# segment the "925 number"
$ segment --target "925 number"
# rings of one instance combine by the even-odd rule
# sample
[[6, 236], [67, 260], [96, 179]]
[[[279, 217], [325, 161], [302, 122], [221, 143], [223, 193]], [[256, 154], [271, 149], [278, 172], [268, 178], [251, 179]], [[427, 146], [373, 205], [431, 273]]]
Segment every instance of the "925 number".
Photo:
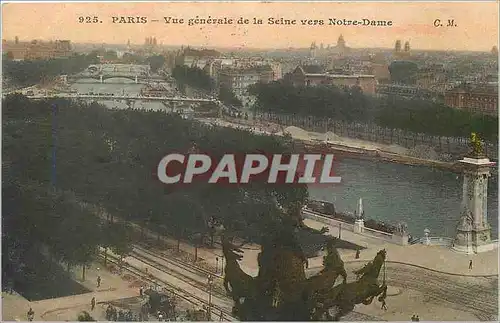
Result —
[[99, 23], [100, 21], [98, 17], [96, 16], [82, 16], [78, 17], [78, 22], [81, 23]]

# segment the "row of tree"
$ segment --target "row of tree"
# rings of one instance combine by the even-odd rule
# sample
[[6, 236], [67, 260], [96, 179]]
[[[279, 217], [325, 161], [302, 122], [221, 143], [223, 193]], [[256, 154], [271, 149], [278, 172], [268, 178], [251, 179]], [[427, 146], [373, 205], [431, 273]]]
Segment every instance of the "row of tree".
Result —
[[296, 87], [285, 80], [281, 80], [265, 84], [261, 83], [257, 83], [249, 87], [249, 93], [257, 97], [256, 108], [261, 111], [303, 115], [308, 116], [315, 116], [345, 120], [350, 121], [359, 121], [368, 119], [372, 110], [373, 100], [364, 95], [360, 89], [355, 87], [342, 89], [327, 85], [312, 87]]
[[113, 248], [118, 254], [127, 254], [128, 229], [114, 225], [110, 227], [93, 213], [78, 206], [71, 197], [59, 192], [71, 192], [80, 200], [103, 208], [109, 213], [154, 228], [163, 228], [165, 232], [183, 239], [214, 235], [213, 222], [218, 223], [247, 239], [258, 238], [268, 224], [280, 221], [284, 210], [295, 215], [294, 221], [301, 222], [300, 209], [307, 198], [307, 186], [282, 187], [261, 183], [236, 187], [215, 187], [211, 184], [200, 184], [185, 186], [163, 186], [156, 176], [157, 163], [167, 154], [173, 152], [187, 152], [196, 143], [199, 150], [216, 156], [230, 152], [247, 153], [253, 151], [286, 152], [291, 150], [291, 143], [285, 139], [254, 135], [244, 131], [207, 126], [160, 112], [132, 110], [110, 110], [95, 104], [74, 103], [63, 100], [51, 101], [32, 101], [20, 95], [9, 95], [3, 102], [3, 156], [4, 178], [11, 178], [12, 185], [4, 183], [4, 229], [11, 234], [2, 238], [13, 241], [3, 246], [30, 245], [46, 244], [56, 257], [70, 265], [88, 263], [95, 253], [97, 245]]
[[283, 80], [267, 84], [257, 83], [249, 88], [249, 93], [256, 96], [256, 110], [263, 112], [281, 114], [291, 114], [303, 116], [312, 116], [350, 122], [375, 123], [383, 127], [406, 130], [430, 135], [468, 137], [471, 132], [476, 132], [489, 141], [496, 141], [498, 137], [498, 117], [471, 113], [467, 111], [453, 109], [436, 102], [426, 100], [397, 98], [398, 97], [375, 98], [363, 94], [359, 88], [348, 88], [342, 89], [332, 86], [297, 87], [287, 81]]
[[29, 60], [17, 61], [6, 59], [3, 62], [3, 77], [5, 77], [11, 82], [16, 85], [23, 86], [27, 86], [42, 83], [45, 81], [49, 81], [55, 77], [64, 74], [73, 74], [81, 72], [86, 69], [89, 65], [99, 63], [99, 60], [95, 52], [88, 55], [78, 54], [65, 58], [60, 58], [44, 60]]
[[418, 133], [423, 133], [433, 135], [451, 137], [469, 137], [470, 133], [474, 132], [478, 133], [480, 137], [491, 142], [498, 142], [498, 116], [493, 116], [473, 113], [463, 110], [454, 109], [438, 103], [424, 100], [410, 100], [392, 97], [389, 97], [382, 101], [382, 108], [378, 113], [375, 120], [378, 125], [389, 128], [406, 130]]

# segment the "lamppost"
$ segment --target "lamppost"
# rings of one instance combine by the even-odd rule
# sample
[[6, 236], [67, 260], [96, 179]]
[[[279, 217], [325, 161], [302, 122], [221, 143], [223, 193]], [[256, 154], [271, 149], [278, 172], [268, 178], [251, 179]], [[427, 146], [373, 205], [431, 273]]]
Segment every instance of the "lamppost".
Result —
[[212, 297], [212, 290], [213, 278], [211, 274], [209, 274], [208, 277], [209, 296], [208, 305], [208, 321], [211, 321], [211, 315]]

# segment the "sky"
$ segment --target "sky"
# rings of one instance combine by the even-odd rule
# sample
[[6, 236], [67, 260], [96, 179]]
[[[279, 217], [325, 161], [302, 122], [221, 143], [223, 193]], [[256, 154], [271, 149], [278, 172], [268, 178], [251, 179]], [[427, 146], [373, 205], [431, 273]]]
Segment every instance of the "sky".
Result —
[[[498, 46], [499, 2], [401, 2], [366, 2], [346, 3], [334, 2], [298, 3], [240, 2], [196, 3], [192, 2], [160, 3], [10, 3], [2, 5], [2, 39], [12, 40], [17, 35], [22, 42], [37, 39], [46, 40], [67, 39], [77, 43], [126, 44], [129, 39], [132, 44], [143, 44], [147, 36], [156, 37], [158, 42], [167, 45], [190, 45], [196, 47], [274, 48], [307, 47], [314, 41], [318, 44], [335, 44], [340, 34], [344, 36], [347, 46], [357, 48], [381, 47], [392, 48], [396, 40], [409, 41], [412, 49], [427, 50], [457, 50], [490, 51], [493, 46]], [[187, 19], [198, 18], [232, 18], [236, 20], [241, 17], [251, 20], [249, 24], [187, 26]], [[353, 20], [392, 20], [392, 26], [381, 27], [369, 26], [328, 26], [329, 18]], [[112, 23], [112, 17], [145, 17], [149, 20], [146, 24], [131, 23]], [[297, 19], [297, 25], [271, 25], [267, 23], [269, 18]], [[323, 20], [325, 25], [301, 25], [302, 19]], [[166, 24], [163, 17], [186, 19], [184, 24]], [[98, 23], [79, 23], [79, 17], [97, 17]], [[263, 25], [252, 24], [254, 17], [262, 19]], [[435, 19], [440, 19], [443, 26], [434, 27]], [[447, 26], [448, 19], [454, 19], [454, 26]]]

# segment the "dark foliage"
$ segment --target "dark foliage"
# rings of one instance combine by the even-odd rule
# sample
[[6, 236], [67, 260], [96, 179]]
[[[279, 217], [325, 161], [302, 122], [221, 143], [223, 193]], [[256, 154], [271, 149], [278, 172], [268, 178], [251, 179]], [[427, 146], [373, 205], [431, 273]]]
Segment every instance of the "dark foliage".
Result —
[[6, 77], [15, 84], [24, 86], [31, 85], [50, 80], [55, 77], [62, 74], [73, 74], [78, 73], [86, 69], [89, 65], [98, 63], [99, 61], [95, 52], [94, 54], [84, 55], [76, 54], [67, 58], [62, 58], [43, 60], [26, 60], [22, 61], [4, 60], [3, 63], [3, 69], [4, 77]]
[[164, 65], [165, 61], [165, 57], [161, 55], [155, 55], [147, 58], [147, 62], [150, 66], [152, 72], [156, 72]]
[[72, 266], [88, 263], [94, 256], [98, 245], [107, 246], [122, 256], [129, 251], [130, 229], [120, 224], [110, 225], [79, 205], [75, 199], [96, 205], [124, 219], [143, 223], [155, 228], [163, 225], [166, 233], [190, 240], [195, 234], [211, 235], [210, 219], [214, 218], [230, 231], [240, 232], [243, 238], [254, 239], [263, 227], [282, 217], [283, 210], [294, 210], [301, 207], [307, 198], [307, 186], [285, 188], [259, 184], [235, 187], [216, 187], [200, 184], [185, 186], [166, 187], [157, 180], [156, 173], [157, 165], [161, 158], [172, 152], [187, 152], [195, 141], [199, 149], [215, 156], [230, 152], [255, 152], [259, 150], [284, 153], [290, 151], [289, 143], [272, 137], [254, 135], [247, 132], [224, 128], [214, 128], [160, 112], [125, 110], [109, 110], [95, 104], [87, 105], [60, 100], [51, 102], [31, 101], [20, 95], [10, 95], [3, 102], [3, 162], [4, 182], [3, 225], [8, 235], [3, 236], [5, 246], [10, 238], [14, 247], [21, 250], [25, 246], [45, 244], [58, 259]]
[[188, 85], [196, 88], [205, 90], [210, 91], [214, 89], [214, 83], [210, 76], [203, 71], [203, 70], [196, 67], [190, 67], [183, 65], [177, 65], [172, 71], [172, 75], [180, 85]]
[[241, 107], [243, 105], [242, 104], [241, 100], [237, 98], [232, 90], [224, 86], [221, 86], [219, 91], [219, 95], [218, 99], [226, 105], [229, 106]]
[[389, 70], [391, 77], [391, 82], [396, 83], [408, 85], [412, 85], [416, 83], [417, 74], [418, 70], [418, 66], [416, 63], [409, 61], [394, 61], [389, 65]]
[[249, 88], [249, 93], [257, 96], [257, 109], [266, 112], [272, 112], [292, 114], [307, 116], [315, 116], [334, 119], [352, 121], [357, 121], [368, 120], [372, 117], [373, 107], [373, 99], [365, 96], [359, 88], [348, 88], [342, 89], [330, 86], [302, 87], [296, 87], [284, 81], [276, 81], [268, 84], [258, 83]]
[[248, 90], [257, 97], [256, 109], [265, 113], [295, 115], [306, 117], [314, 117], [360, 123], [375, 123], [383, 127], [404, 130], [431, 135], [454, 137], [469, 137], [471, 132], [476, 132], [484, 139], [491, 142], [498, 142], [498, 117], [476, 114], [447, 107], [442, 104], [426, 100], [416, 99], [412, 100], [394, 97], [380, 98], [375, 98], [364, 95], [359, 89], [341, 89], [330, 86], [304, 87], [296, 87], [283, 81], [266, 84], [257, 83]]

